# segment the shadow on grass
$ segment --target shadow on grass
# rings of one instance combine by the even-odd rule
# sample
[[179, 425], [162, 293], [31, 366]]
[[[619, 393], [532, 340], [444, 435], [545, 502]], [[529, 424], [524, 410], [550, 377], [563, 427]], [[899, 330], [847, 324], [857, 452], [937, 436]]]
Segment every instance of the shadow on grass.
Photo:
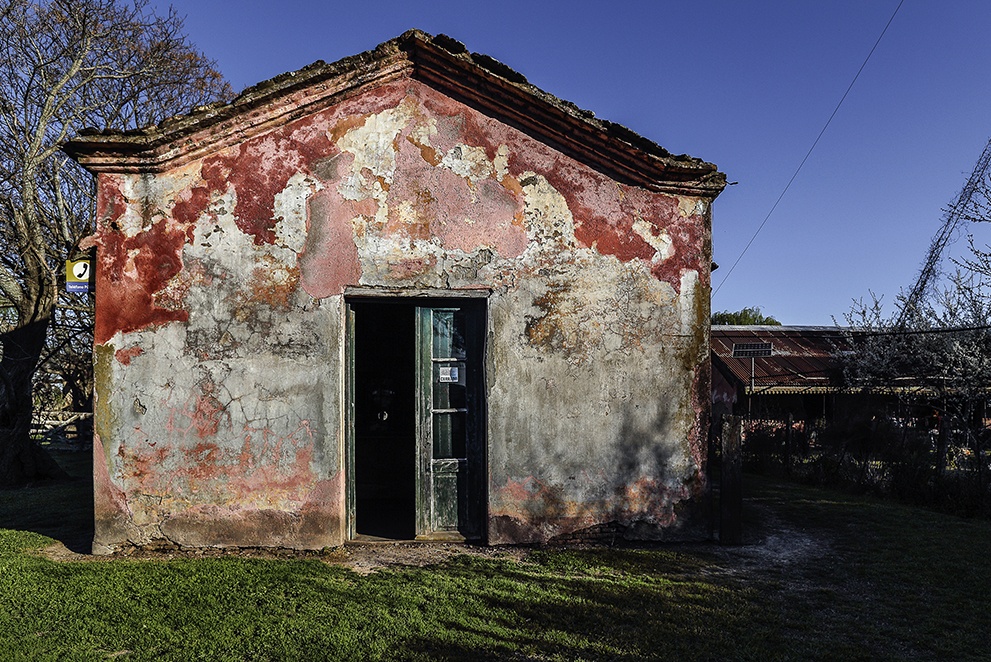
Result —
[[[991, 524], [943, 516], [918, 508], [753, 478], [745, 507], [760, 543], [739, 548], [663, 544], [626, 548], [547, 548], [492, 558], [464, 555], [434, 566], [387, 569], [364, 576], [312, 559], [197, 558], [163, 562], [59, 563], [20, 551], [15, 533], [1, 535], [0, 644], [3, 659], [186, 659], [369, 660], [642, 660], [928, 660], [988, 660]], [[0, 493], [0, 526], [44, 533], [70, 543], [88, 525], [92, 506], [86, 481]], [[87, 476], [86, 453], [66, 458], [75, 476]]]
[[21, 488], [0, 490], [0, 528], [34, 532], [53, 538], [63, 543], [72, 552], [90, 554], [94, 530], [94, 512], [91, 451], [85, 450], [50, 450], [51, 455], [72, 478], [68, 481], [40, 483]]
[[737, 583], [704, 578], [686, 568], [702, 563], [691, 555], [676, 554], [660, 550], [588, 550], [576, 552], [554, 551], [522, 566], [468, 559], [450, 565], [443, 571], [466, 590], [460, 597], [463, 607], [450, 615], [434, 614], [440, 625], [428, 634], [405, 642], [412, 659], [600, 659], [623, 660], [660, 659], [762, 659], [753, 652], [782, 643], [775, 640], [773, 616], [762, 612], [754, 591]]

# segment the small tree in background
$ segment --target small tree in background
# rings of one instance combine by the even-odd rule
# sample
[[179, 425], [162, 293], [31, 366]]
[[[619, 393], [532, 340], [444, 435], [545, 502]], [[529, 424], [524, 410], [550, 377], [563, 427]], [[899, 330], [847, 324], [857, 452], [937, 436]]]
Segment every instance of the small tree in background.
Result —
[[710, 321], [712, 325], [766, 325], [779, 326], [782, 324], [772, 317], [763, 315], [760, 307], [746, 307], [737, 312], [721, 311], [712, 313]]
[[210, 61], [186, 42], [181, 20], [172, 9], [164, 17], [153, 14], [144, 0], [6, 0], [0, 4], [0, 305], [5, 307], [0, 326], [0, 485], [9, 486], [60, 474], [58, 467], [30, 438], [33, 378], [44, 356], [53, 371], [62, 360], [65, 378], [88, 390], [85, 375], [73, 377], [68, 368], [90, 360], [76, 355], [87, 336], [72, 329], [91, 324], [91, 298], [64, 293], [64, 260], [74, 254], [81, 238], [93, 232], [94, 188], [91, 176], [59, 151], [62, 141], [86, 127], [137, 128], [229, 95], [229, 87]]

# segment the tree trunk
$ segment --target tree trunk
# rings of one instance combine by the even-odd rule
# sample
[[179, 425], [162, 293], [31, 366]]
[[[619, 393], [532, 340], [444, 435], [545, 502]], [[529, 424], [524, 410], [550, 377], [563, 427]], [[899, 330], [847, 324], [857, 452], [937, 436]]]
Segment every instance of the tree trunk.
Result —
[[0, 487], [16, 487], [40, 480], [69, 478], [47, 452], [33, 441], [30, 434], [33, 409], [32, 378], [42, 352], [49, 320], [45, 319], [19, 327], [0, 335], [3, 351], [0, 361], [0, 445]]

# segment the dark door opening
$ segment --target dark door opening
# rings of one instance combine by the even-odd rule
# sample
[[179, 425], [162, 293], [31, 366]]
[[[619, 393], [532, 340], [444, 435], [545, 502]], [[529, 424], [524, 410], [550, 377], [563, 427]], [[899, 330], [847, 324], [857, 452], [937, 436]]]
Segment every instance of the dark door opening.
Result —
[[351, 357], [351, 523], [353, 536], [399, 539], [481, 539], [485, 505], [485, 417], [483, 372], [485, 301], [481, 299], [361, 299], [348, 301]]
[[354, 473], [355, 531], [358, 535], [411, 540], [415, 535], [416, 499], [415, 489], [416, 443], [416, 396], [414, 307], [398, 303], [373, 303], [357, 302], [351, 304], [354, 327]]

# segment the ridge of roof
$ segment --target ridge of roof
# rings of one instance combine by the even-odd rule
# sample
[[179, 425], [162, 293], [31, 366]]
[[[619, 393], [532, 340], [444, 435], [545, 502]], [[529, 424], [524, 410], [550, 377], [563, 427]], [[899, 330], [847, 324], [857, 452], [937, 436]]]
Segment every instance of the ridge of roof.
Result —
[[[433, 36], [415, 28], [373, 49], [329, 63], [321, 60], [248, 87], [230, 101], [216, 102], [138, 129], [124, 130], [85, 128], [64, 144], [63, 150], [93, 172], [155, 172], [200, 155], [210, 147], [221, 148], [337, 102], [350, 94], [408, 75], [505, 122], [622, 181], [656, 190], [714, 197], [726, 186], [726, 178], [713, 164], [684, 154], [676, 155], [622, 125], [602, 119], [529, 83], [523, 75], [488, 55], [470, 52], [464, 44], [444, 34]], [[275, 107], [280, 100], [293, 100], [280, 109]]]
[[748, 331], [761, 332], [782, 332], [786, 333], [803, 332], [854, 332], [854, 328], [835, 325], [711, 325], [712, 332], [744, 332]]

